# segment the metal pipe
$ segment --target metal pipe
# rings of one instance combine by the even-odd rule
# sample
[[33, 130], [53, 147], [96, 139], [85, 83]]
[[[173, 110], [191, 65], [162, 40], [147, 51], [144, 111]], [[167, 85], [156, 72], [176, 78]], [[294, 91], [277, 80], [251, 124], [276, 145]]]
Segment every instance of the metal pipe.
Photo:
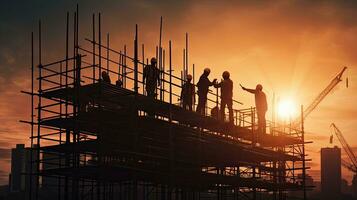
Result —
[[172, 103], [172, 54], [171, 39], [169, 42], [169, 84], [170, 82], [169, 87], [169, 93], [170, 91], [169, 97], [169, 101], [171, 105]]
[[188, 51], [189, 53], [188, 46], [188, 33], [186, 33], [186, 57], [185, 55], [186, 59], [186, 65], [185, 63], [186, 68], [185, 75], [185, 79], [187, 76], [187, 74], [189, 70], [188, 59]]
[[101, 13], [99, 13], [98, 20], [98, 37], [99, 47], [98, 45], [99, 49], [99, 65], [98, 63], [99, 67], [99, 80], [101, 76], [101, 69], [102, 71], [101, 62], [101, 47], [102, 49], [101, 40]]
[[93, 70], [92, 68], [93, 72], [92, 70], [93, 82], [94, 85], [96, 77], [95, 70], [95, 45], [96, 47], [95, 40], [95, 14], [93, 14], [92, 17], [92, 38], [93, 42], [92, 40], [93, 47], [92, 45], [93, 51], [92, 49], [92, 54]]
[[107, 72], [109, 76], [109, 43], [110, 45], [109, 40], [109, 33], [107, 33], [107, 48], [108, 46], [107, 51]]
[[136, 24], [135, 28], [135, 32], [134, 49], [134, 90], [137, 95], [138, 91], [138, 25]]

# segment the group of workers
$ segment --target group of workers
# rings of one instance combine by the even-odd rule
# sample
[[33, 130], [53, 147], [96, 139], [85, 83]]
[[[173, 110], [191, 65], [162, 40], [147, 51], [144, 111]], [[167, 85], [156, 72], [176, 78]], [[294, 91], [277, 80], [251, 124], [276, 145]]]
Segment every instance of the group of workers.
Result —
[[[233, 82], [230, 78], [230, 74], [228, 71], [224, 71], [222, 75], [223, 79], [218, 83], [216, 78], [211, 82], [208, 77], [211, 72], [209, 68], [205, 68], [202, 75], [197, 83], [198, 104], [197, 105], [196, 112], [201, 114], [206, 115], [205, 111], [207, 102], [207, 96], [209, 91], [209, 87], [213, 86], [213, 87], [221, 89], [221, 96], [220, 108], [215, 108], [214, 112], [216, 117], [220, 119], [224, 120], [225, 112], [225, 108], [227, 107], [229, 111], [229, 122], [233, 124]], [[258, 126], [259, 132], [265, 133], [266, 122], [265, 117], [268, 107], [265, 93], [263, 92], [263, 88], [261, 84], [258, 84], [255, 89], [249, 89], [240, 85], [243, 90], [255, 95], [255, 101], [258, 120]], [[160, 72], [157, 66], [157, 62], [156, 58], [151, 58], [151, 65], [146, 65], [143, 72], [143, 81], [145, 85], [146, 92], [149, 97], [155, 98], [156, 94], [155, 89], [156, 91], [157, 86], [160, 86]], [[195, 86], [192, 82], [192, 75], [188, 74], [186, 78], [185, 82], [182, 86], [181, 94], [180, 99], [182, 103], [183, 108], [192, 111], [195, 100]]]
[[[218, 119], [225, 120], [225, 109], [227, 106], [229, 113], [229, 122], [233, 124], [233, 82], [230, 78], [230, 74], [227, 70], [222, 73], [222, 78], [221, 82], [217, 82], [217, 79], [210, 81], [208, 77], [211, 72], [209, 68], [205, 68], [197, 84], [197, 88], [198, 102], [196, 112], [202, 115], [206, 115], [207, 96], [209, 91], [209, 87], [213, 86], [213, 87], [221, 89], [221, 95], [220, 108], [214, 107], [211, 112], [212, 116]], [[145, 89], [148, 97], [155, 98], [156, 94], [156, 87], [161, 85], [160, 78], [160, 72], [157, 66], [157, 59], [152, 57], [150, 65], [146, 65], [143, 72], [143, 81], [145, 84]], [[265, 133], [266, 122], [265, 117], [268, 107], [265, 93], [263, 92], [263, 88], [261, 84], [258, 84], [255, 89], [249, 89], [240, 85], [242, 89], [250, 93], [254, 94], [258, 121], [258, 127], [259, 131]], [[192, 111], [195, 100], [195, 86], [192, 82], [192, 75], [188, 74], [182, 88], [180, 98], [183, 108]], [[106, 71], [102, 71], [102, 81], [111, 84], [110, 77]], [[116, 80], [116, 85], [121, 87], [124, 83], [120, 80]]]

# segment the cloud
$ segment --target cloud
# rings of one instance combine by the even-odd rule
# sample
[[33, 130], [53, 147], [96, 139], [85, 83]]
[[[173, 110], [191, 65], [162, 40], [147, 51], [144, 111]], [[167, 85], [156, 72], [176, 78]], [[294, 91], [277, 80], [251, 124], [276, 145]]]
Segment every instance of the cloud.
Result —
[[10, 160], [11, 152], [11, 150], [9, 149], [4, 149], [0, 148], [0, 159], [5, 160]]

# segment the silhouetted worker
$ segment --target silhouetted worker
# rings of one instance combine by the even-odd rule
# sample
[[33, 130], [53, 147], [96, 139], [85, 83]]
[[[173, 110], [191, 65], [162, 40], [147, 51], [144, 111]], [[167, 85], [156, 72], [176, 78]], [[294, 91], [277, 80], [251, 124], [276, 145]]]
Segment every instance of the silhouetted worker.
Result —
[[155, 92], [157, 85], [160, 85], [160, 81], [159, 76], [160, 76], [160, 72], [156, 65], [157, 63], [157, 61], [155, 57], [151, 58], [151, 63], [150, 65], [146, 65], [143, 71], [143, 82], [145, 83], [145, 87], [147, 94], [147, 96], [154, 98], [155, 98], [156, 94]]
[[119, 78], [116, 82], [116, 86], [118, 87], [122, 87], [123, 85], [123, 83]]
[[181, 92], [181, 96], [180, 96], [182, 103], [184, 109], [188, 109], [188, 110], [192, 111], [192, 107], [194, 102], [195, 102], [195, 86], [191, 83], [192, 77], [193, 76], [189, 74], [188, 76], [187, 74], [187, 79], [185, 83], [183, 84]]
[[246, 88], [241, 85], [242, 89], [249, 92], [254, 94], [255, 96], [255, 103], [257, 112], [258, 122], [258, 131], [261, 133], [265, 134], [266, 132], [266, 121], [265, 117], [268, 107], [265, 93], [262, 90], [263, 88], [261, 84], [256, 85], [256, 89], [250, 89]]
[[225, 108], [227, 105], [229, 112], [229, 122], [232, 123], [234, 122], [233, 115], [233, 91], [233, 82], [230, 78], [230, 74], [228, 71], [224, 71], [222, 75], [223, 79], [220, 83], [216, 83], [214, 86], [214, 87], [219, 88], [221, 88], [221, 100], [220, 111], [221, 111], [220, 115], [223, 121], [225, 120]]
[[209, 87], [213, 85], [216, 81], [216, 79], [212, 80], [214, 81], [212, 82], [208, 79], [209, 73], [210, 75], [210, 70], [209, 68], [205, 68], [203, 73], [200, 78], [197, 84], [198, 90], [198, 94], [199, 98], [197, 107], [196, 112], [201, 113], [199, 114], [205, 115], [205, 108], [207, 100], [207, 96], [209, 89]]
[[103, 82], [108, 83], [110, 84], [111, 82], [110, 77], [106, 71], [102, 71], [101, 75], [102, 77]]

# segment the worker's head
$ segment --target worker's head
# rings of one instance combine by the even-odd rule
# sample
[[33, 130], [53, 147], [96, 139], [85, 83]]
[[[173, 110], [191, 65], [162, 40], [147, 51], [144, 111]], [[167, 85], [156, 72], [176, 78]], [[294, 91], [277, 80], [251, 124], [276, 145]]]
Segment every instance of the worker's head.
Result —
[[151, 58], [151, 63], [152, 65], [156, 65], [157, 63], [157, 59], [154, 57]]
[[192, 75], [188, 74], [187, 77], [187, 82], [191, 82], [192, 78]]
[[227, 71], [224, 71], [222, 74], [222, 76], [224, 80], [229, 79], [230, 75], [231, 74]]
[[261, 91], [262, 91], [263, 87], [261, 84], [257, 84], [256, 89], [256, 90]]
[[204, 73], [207, 77], [209, 75], [211, 71], [210, 68], [209, 69], [208, 67], [204, 69]]
[[106, 71], [102, 71], [101, 75], [103, 76], [101, 77], [105, 77], [109, 75], [108, 74]]

